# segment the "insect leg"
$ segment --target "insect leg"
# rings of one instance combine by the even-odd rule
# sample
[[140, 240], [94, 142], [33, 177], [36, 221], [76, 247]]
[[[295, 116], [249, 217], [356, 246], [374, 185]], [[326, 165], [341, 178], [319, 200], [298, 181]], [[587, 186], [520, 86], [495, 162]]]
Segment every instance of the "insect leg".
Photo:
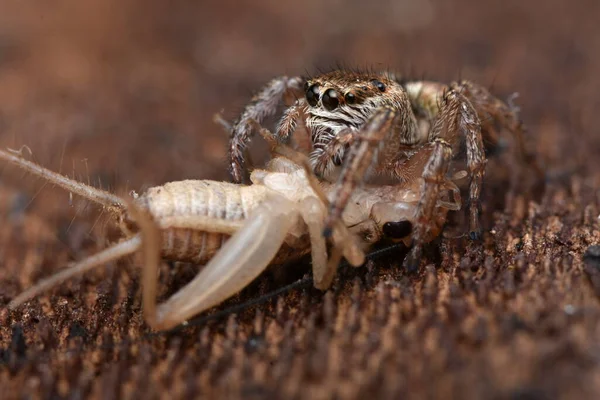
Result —
[[[156, 307], [156, 273], [158, 261], [158, 255], [150, 246], [146, 246], [148, 264], [144, 269], [144, 306], [147, 319], [154, 329], [167, 329], [173, 327], [195, 315], [216, 305], [240, 291], [266, 269], [284, 241], [288, 232], [298, 219], [299, 214], [293, 203], [280, 196], [271, 196], [252, 213], [245, 222], [242, 228], [233, 235], [195, 278], [166, 301]], [[140, 223], [144, 237], [144, 245], [147, 245], [146, 236], [153, 237], [152, 225]]]
[[141, 247], [141, 237], [136, 235], [118, 244], [114, 245], [67, 268], [39, 282], [30, 288], [21, 293], [9, 303], [8, 308], [13, 309], [27, 301], [75, 276], [80, 275], [92, 269], [135, 252]]
[[282, 103], [286, 94], [292, 92], [300, 92], [302, 88], [303, 79], [299, 77], [289, 77], [283, 76], [272, 80], [253, 98], [250, 104], [246, 107], [238, 121], [234, 124], [230, 139], [228, 156], [231, 176], [235, 183], [242, 183], [246, 178], [247, 173], [243, 154], [253, 135], [253, 128], [250, 121], [254, 120], [261, 124], [267, 118], [275, 114], [279, 105]]
[[311, 242], [312, 265], [314, 286], [319, 289], [326, 290], [331, 284], [342, 256], [346, 258], [351, 265], [355, 266], [359, 266], [363, 264], [365, 260], [365, 255], [355, 235], [351, 234], [347, 228], [341, 224], [334, 228], [333, 237], [333, 246], [331, 258], [328, 260], [326, 245], [326, 240], [322, 235], [326, 210], [321, 202], [316, 197], [308, 197], [301, 203], [301, 211], [303, 220], [307, 224]]
[[314, 286], [319, 289], [324, 290], [329, 287], [335, 274], [335, 267], [332, 271], [327, 268], [328, 264], [328, 259], [325, 239], [322, 235], [323, 223], [325, 215], [325, 210], [322, 203], [317, 199], [313, 197], [308, 197], [301, 205], [303, 218], [308, 228], [311, 244], [311, 254]]

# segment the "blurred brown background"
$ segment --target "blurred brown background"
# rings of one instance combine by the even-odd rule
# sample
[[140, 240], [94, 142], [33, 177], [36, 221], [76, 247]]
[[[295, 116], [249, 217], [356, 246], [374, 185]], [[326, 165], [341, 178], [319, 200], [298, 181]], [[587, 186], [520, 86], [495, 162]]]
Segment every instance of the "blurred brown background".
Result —
[[[299, 310], [287, 325], [269, 304], [257, 320], [280, 333], [261, 336], [264, 343], [250, 350], [248, 339], [256, 329], [253, 309], [237, 322], [215, 322], [210, 328], [181, 337], [157, 339], [130, 351], [51, 353], [48, 349], [116, 341], [142, 333], [136, 268], [114, 269], [76, 282], [18, 314], [0, 311], [0, 385], [11, 388], [10, 395], [45, 394], [48, 398], [94, 395], [135, 397], [142, 389], [160, 397], [194, 395], [240, 397], [358, 398], [368, 393], [389, 399], [405, 395], [435, 398], [592, 398], [600, 393], [599, 308], [580, 259], [586, 247], [598, 240], [600, 129], [595, 120], [600, 106], [600, 2], [595, 0], [483, 1], [453, 0], [307, 1], [196, 1], [92, 0], [20, 1], [0, 0], [0, 145], [16, 148], [27, 144], [40, 164], [121, 192], [185, 178], [226, 179], [226, 135], [211, 119], [219, 111], [233, 121], [256, 89], [274, 76], [312, 73], [341, 65], [387, 69], [444, 81], [464, 77], [489, 86], [503, 99], [517, 91], [523, 118], [529, 129], [529, 140], [553, 176], [563, 176], [545, 193], [537, 221], [526, 203], [518, 210], [487, 209], [487, 220], [506, 235], [487, 242], [495, 273], [477, 267], [458, 280], [465, 309], [453, 317], [439, 297], [427, 315], [407, 310], [398, 323], [423, 327], [389, 336], [389, 318], [358, 327], [345, 339], [320, 316], [324, 296], [314, 291], [285, 296], [286, 309]], [[105, 246], [104, 223], [95, 224], [99, 213], [78, 203], [70, 209], [66, 193], [45, 187], [39, 182], [2, 165], [0, 205], [2, 211], [0, 305], [6, 304], [22, 288], [73, 259], [79, 259]], [[356, 312], [390, 307], [390, 299], [407, 299], [394, 289], [420, 299], [432, 274], [408, 282], [398, 270], [386, 270], [340, 283], [327, 308], [353, 304]], [[520, 256], [510, 240], [535, 237], [527, 257], [533, 281], [511, 275]], [[457, 272], [444, 263], [436, 280], [440, 293], [446, 293]], [[471, 303], [482, 280], [500, 299]], [[443, 248], [459, 260], [466, 247], [446, 240]], [[277, 286], [270, 281], [241, 296], [245, 300]], [[561, 246], [548, 250], [547, 235], [560, 237]], [[566, 305], [584, 313], [567, 320]], [[378, 283], [393, 279], [404, 283], [384, 289]], [[558, 273], [545, 263], [570, 266]]]

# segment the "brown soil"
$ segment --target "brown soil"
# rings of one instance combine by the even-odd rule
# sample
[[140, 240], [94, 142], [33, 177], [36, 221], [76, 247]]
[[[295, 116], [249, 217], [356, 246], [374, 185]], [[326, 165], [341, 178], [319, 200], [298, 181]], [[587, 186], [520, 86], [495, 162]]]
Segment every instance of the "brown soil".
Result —
[[[323, 294], [304, 284], [234, 314], [228, 308], [252, 300], [302, 277], [309, 270], [303, 263], [284, 273], [268, 273], [197, 326], [166, 335], [150, 336], [141, 316], [138, 271], [131, 259], [73, 281], [11, 314], [4, 307], [19, 291], [70, 262], [94, 253], [115, 237], [115, 228], [93, 208], [78, 200], [70, 208], [68, 195], [5, 166], [0, 177], [0, 383], [3, 398], [155, 398], [472, 398], [501, 399], [600, 398], [600, 248], [589, 247], [600, 242], [600, 131], [596, 119], [600, 104], [600, 38], [598, 1], [451, 1], [425, 0], [324, 2], [317, 0], [297, 2], [223, 0], [219, 2], [117, 0], [0, 2], [0, 146], [29, 145], [37, 162], [121, 193], [173, 180], [192, 178], [226, 179], [225, 152], [227, 137], [211, 119], [221, 109], [232, 120], [258, 87], [275, 75], [308, 73], [341, 65], [394, 69], [445, 81], [461, 76], [489, 86], [502, 98], [517, 91], [531, 146], [543, 161], [549, 179], [543, 192], [506, 194], [506, 186], [490, 178], [486, 183], [483, 217], [486, 229], [483, 247], [455, 238], [445, 238], [428, 254], [426, 267], [419, 276], [409, 276], [398, 267], [404, 253], [394, 252], [357, 270], [342, 269], [333, 289]], [[164, 266], [161, 297], [174, 292], [196, 272], [190, 265]]]

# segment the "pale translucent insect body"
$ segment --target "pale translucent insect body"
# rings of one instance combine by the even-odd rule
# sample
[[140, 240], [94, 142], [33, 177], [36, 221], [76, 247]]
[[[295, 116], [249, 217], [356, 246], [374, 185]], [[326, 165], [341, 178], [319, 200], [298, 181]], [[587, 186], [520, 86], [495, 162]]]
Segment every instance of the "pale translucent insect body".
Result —
[[[342, 255], [351, 265], [359, 266], [365, 261], [364, 251], [385, 236], [410, 243], [410, 226], [414, 221], [420, 196], [420, 187], [378, 186], [365, 186], [354, 192], [339, 224], [334, 227], [329, 248], [322, 234], [332, 187], [329, 183], [317, 181], [303, 155], [287, 149], [286, 157], [276, 155], [265, 169], [253, 170], [251, 186], [206, 180], [191, 180], [179, 181], [148, 189], [145, 193], [126, 199], [75, 181], [24, 159], [19, 152], [0, 150], [0, 158], [65, 189], [101, 205], [119, 221], [125, 237], [122, 241], [44, 280], [15, 298], [8, 306], [13, 308], [65, 280], [111, 261], [142, 250], [145, 260], [142, 275], [144, 315], [149, 325], [157, 329], [169, 329], [218, 304], [240, 291], [270, 265], [283, 263], [311, 253], [315, 287], [322, 289], [329, 288]], [[157, 277], [160, 259], [206, 264], [195, 278], [161, 305], [156, 305]], [[444, 184], [435, 209], [435, 218], [431, 220], [430, 239], [438, 235], [445, 222], [447, 210], [461, 209], [458, 188], [449, 181]]]

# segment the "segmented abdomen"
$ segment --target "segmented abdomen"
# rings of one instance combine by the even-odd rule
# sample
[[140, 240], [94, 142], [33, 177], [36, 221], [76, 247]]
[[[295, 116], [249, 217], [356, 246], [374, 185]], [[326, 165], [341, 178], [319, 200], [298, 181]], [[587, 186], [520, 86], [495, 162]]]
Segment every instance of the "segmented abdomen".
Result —
[[[253, 208], [265, 198], [267, 189], [261, 185], [243, 186], [230, 183], [205, 180], [189, 180], [168, 183], [162, 186], [151, 188], [142, 196], [138, 200], [138, 205], [150, 212], [156, 222], [171, 217], [181, 217], [204, 216], [228, 221], [241, 220], [245, 219]], [[164, 259], [197, 263], [204, 263], [214, 256], [229, 236], [220, 233], [188, 228], [169, 228], [161, 230], [162, 238], [162, 251], [161, 255]]]

